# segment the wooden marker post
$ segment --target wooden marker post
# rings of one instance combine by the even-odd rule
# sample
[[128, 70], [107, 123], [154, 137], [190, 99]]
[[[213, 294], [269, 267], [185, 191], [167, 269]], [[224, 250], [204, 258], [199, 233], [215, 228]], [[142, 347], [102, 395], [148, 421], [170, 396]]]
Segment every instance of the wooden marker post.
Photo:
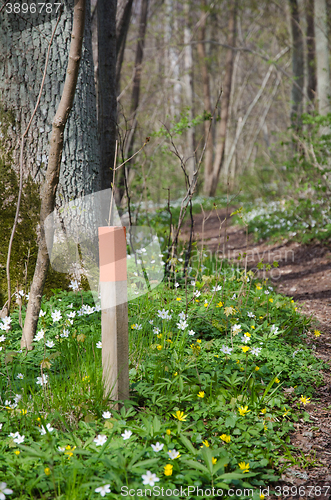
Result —
[[113, 400], [122, 400], [129, 399], [129, 358], [128, 325], [127, 284], [126, 241], [126, 227], [98, 227], [99, 235], [99, 261], [101, 302], [102, 356], [103, 378], [105, 390], [105, 396], [111, 396]]

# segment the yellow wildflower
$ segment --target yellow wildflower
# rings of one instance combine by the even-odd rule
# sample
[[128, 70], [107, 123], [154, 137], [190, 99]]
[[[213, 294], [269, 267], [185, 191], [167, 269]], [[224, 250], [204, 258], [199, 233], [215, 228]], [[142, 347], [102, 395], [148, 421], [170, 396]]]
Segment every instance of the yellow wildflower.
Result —
[[131, 329], [135, 329], [136, 325], [134, 324], [132, 324], [131, 327]]
[[171, 435], [171, 430], [169, 429], [167, 429], [166, 432], [167, 435]]
[[209, 447], [210, 446], [207, 440], [202, 441], [202, 443], [207, 447]]
[[242, 471], [243, 473], [248, 472], [249, 472], [249, 463], [246, 464], [245, 462], [241, 462], [240, 464], [239, 462], [239, 467]]
[[244, 353], [248, 352], [250, 349], [248, 346], [241, 346], [241, 350], [242, 349]]
[[244, 335], [245, 336], [250, 338], [251, 336], [252, 335], [248, 332], [245, 332]]
[[276, 376], [275, 381], [277, 384], [281, 382], [280, 381]]
[[201, 339], [197, 339], [196, 341], [197, 343], [201, 343]]
[[50, 468], [48, 467], [47, 466], [44, 470], [44, 471], [47, 476], [50, 475], [51, 471], [50, 473]]
[[178, 372], [176, 372], [175, 371], [174, 376], [177, 376], [178, 374]]
[[173, 471], [173, 465], [169, 464], [168, 463], [165, 467], [164, 465], [164, 475], [169, 476], [171, 476]]
[[223, 307], [223, 302], [221, 301], [215, 306], [218, 307]]
[[271, 297], [269, 300], [270, 303], [273, 303], [273, 299]]
[[156, 346], [158, 350], [162, 350], [162, 345], [158, 345]]
[[68, 459], [73, 456], [73, 450], [77, 447], [75, 446], [71, 448], [71, 446], [69, 445], [66, 446], [66, 451], [64, 452], [67, 456], [68, 454]]
[[162, 333], [158, 333], [160, 334], [157, 334], [157, 338], [161, 339], [162, 337]]
[[231, 441], [231, 437], [230, 435], [222, 434], [220, 437], [220, 439], [227, 443], [229, 443]]
[[176, 300], [177, 301], [181, 301], [182, 300], [181, 297], [177, 297]]
[[321, 332], [318, 330], [314, 330], [314, 334], [316, 338], [317, 337], [321, 335]]
[[213, 457], [212, 458], [212, 463], [214, 466], [217, 462], [217, 459]]
[[205, 392], [203, 391], [199, 391], [198, 395], [196, 395], [200, 398], [204, 398], [205, 394]]
[[284, 408], [284, 410], [285, 414], [284, 412], [283, 417], [287, 416], [287, 414], [288, 414], [290, 410], [289, 409], [287, 410], [285, 406]]
[[255, 329], [255, 326], [253, 325], [250, 326], [252, 327], [250, 328]]
[[305, 397], [302, 395], [301, 394], [300, 401], [305, 405], [309, 403], [310, 403], [310, 398]]
[[172, 414], [172, 416], [180, 421], [186, 421], [186, 419], [187, 415], [184, 415], [184, 412], [178, 410], [176, 413], [177, 414]]
[[16, 450], [13, 452], [17, 455], [21, 454], [20, 453], [20, 450]]
[[263, 414], [266, 414], [267, 409], [265, 408], [261, 410], [262, 415]]
[[264, 500], [265, 499], [265, 495], [264, 494], [260, 494], [259, 498], [261, 499], [259, 500]]
[[260, 369], [257, 365], [255, 368], [255, 371], [258, 371]]
[[250, 410], [248, 410], [248, 406], [243, 407], [242, 405], [238, 410], [241, 416], [245, 416], [246, 413], [250, 412]]

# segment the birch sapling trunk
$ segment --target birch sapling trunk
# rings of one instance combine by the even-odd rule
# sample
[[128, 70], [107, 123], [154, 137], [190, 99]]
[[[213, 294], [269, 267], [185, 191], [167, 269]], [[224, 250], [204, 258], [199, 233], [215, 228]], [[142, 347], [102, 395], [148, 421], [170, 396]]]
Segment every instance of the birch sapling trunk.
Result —
[[85, 0], [75, 0], [74, 9], [73, 24], [67, 71], [63, 90], [60, 103], [53, 121], [49, 157], [45, 180], [42, 188], [40, 216], [40, 229], [37, 260], [31, 288], [21, 342], [21, 348], [31, 349], [31, 345], [35, 334], [38, 322], [43, 290], [46, 280], [49, 263], [49, 257], [47, 249], [44, 227], [44, 222], [46, 218], [54, 209], [57, 186], [58, 186], [63, 146], [64, 131], [67, 120], [72, 107], [76, 88], [81, 57], [85, 22], [85, 10], [86, 12]]
[[[227, 51], [224, 82], [222, 86], [221, 111], [221, 115], [219, 124], [217, 128], [216, 135], [217, 146], [216, 147], [212, 176], [205, 180], [205, 191], [208, 196], [215, 196], [217, 186], [223, 162], [226, 135], [228, 119], [229, 115], [233, 68], [234, 56], [234, 50], [230, 48]], [[236, 35], [236, 23], [237, 1], [234, 0], [233, 6], [230, 13], [228, 28], [228, 39], [227, 44], [231, 47], [234, 47]]]

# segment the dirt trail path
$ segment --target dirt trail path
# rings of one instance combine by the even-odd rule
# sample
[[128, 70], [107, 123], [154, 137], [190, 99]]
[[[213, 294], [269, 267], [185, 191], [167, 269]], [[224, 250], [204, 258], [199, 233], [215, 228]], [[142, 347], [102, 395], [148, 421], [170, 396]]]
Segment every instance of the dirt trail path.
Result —
[[[318, 389], [313, 399], [313, 403], [305, 407], [311, 418], [311, 423], [299, 422], [296, 426], [296, 432], [291, 435], [291, 442], [311, 461], [314, 456], [317, 466], [301, 468], [295, 464], [283, 475], [281, 484], [299, 488], [306, 494], [274, 497], [292, 499], [331, 499], [331, 248], [319, 244], [307, 245], [284, 241], [280, 244], [270, 244], [266, 242], [254, 243], [253, 234], [246, 237], [245, 228], [231, 224], [231, 217], [224, 223], [224, 219], [233, 211], [231, 206], [227, 213], [226, 209], [216, 210], [205, 214], [205, 221], [202, 214], [194, 216], [195, 240], [202, 242], [212, 252], [238, 262], [237, 257], [246, 253], [248, 268], [255, 269], [259, 261], [272, 264], [276, 260], [280, 267], [272, 269], [269, 273], [258, 271], [261, 278], [269, 277], [278, 292], [291, 297], [298, 303], [302, 313], [312, 317], [314, 327], [323, 333], [319, 338], [311, 337], [306, 341], [315, 352], [316, 356], [329, 364], [330, 368], [323, 373], [325, 384]], [[181, 230], [181, 241], [188, 241], [190, 231], [189, 223]], [[322, 486], [321, 495], [317, 494], [319, 490], [308, 488]], [[228, 240], [225, 245], [225, 225]], [[244, 265], [243, 257], [240, 264]]]

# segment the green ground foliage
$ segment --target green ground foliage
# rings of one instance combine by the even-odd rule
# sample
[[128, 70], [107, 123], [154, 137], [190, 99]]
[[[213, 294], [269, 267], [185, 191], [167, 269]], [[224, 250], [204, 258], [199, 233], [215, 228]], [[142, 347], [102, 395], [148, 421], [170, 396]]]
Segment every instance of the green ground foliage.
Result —
[[[250, 499], [260, 499], [260, 488], [274, 484], [287, 464], [300, 463], [290, 441], [290, 432], [298, 419], [310, 420], [304, 406], [314, 394], [314, 388], [320, 384], [323, 365], [305, 345], [305, 338], [319, 334], [310, 331], [309, 320], [302, 316], [293, 300], [276, 293], [267, 281], [256, 281], [254, 274], [202, 255], [184, 279], [181, 258], [176, 261], [171, 278], [146, 295], [138, 298], [129, 304], [130, 366], [130, 399], [117, 411], [111, 401], [103, 397], [101, 365], [101, 309], [95, 305], [89, 292], [57, 292], [43, 303], [33, 351], [20, 351], [21, 331], [18, 312], [1, 320], [1, 342], [0, 481], [13, 491], [13, 499], [69, 499], [120, 498], [121, 492], [132, 498], [140, 498], [145, 488], [191, 488], [188, 498], [197, 499], [196, 487], [222, 489], [224, 498], [231, 498], [230, 488], [236, 488], [238, 498], [247, 498], [244, 489], [251, 489]], [[150, 498], [158, 497], [155, 489]]]

